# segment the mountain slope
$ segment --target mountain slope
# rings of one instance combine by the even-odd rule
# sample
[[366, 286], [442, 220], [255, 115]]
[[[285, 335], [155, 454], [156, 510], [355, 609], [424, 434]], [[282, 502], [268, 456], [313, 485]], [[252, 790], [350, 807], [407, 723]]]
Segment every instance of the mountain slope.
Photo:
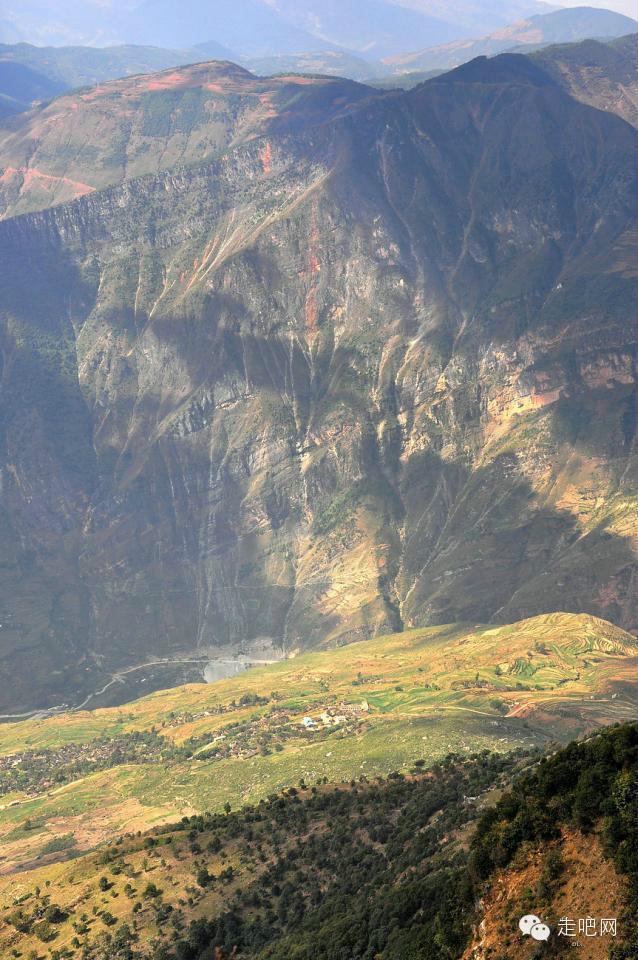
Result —
[[45, 75], [51, 81], [61, 85], [55, 93], [60, 93], [71, 88], [90, 85], [117, 78], [155, 71], [200, 59], [232, 59], [231, 52], [214, 43], [207, 57], [195, 55], [193, 51], [168, 50], [150, 47], [130, 46], [118, 46], [102, 48], [86, 47], [39, 47], [26, 43], [0, 45], [0, 63], [12, 63], [19, 64]]
[[[242, 812], [194, 817], [143, 837], [127, 836], [111, 847], [82, 859], [0, 880], [0, 949], [24, 952], [42, 950], [42, 934], [50, 935], [53, 949], [76, 951], [78, 942], [97, 958], [130, 956], [159, 960], [193, 955], [225, 960], [231, 954], [243, 957], [334, 957], [336, 948], [351, 958], [365, 957], [370, 941], [391, 960], [404, 960], [415, 940], [423, 947], [439, 925], [439, 910], [447, 919], [446, 943], [460, 951], [467, 941], [472, 913], [466, 892], [456, 910], [447, 899], [460, 893], [453, 888], [462, 875], [459, 837], [477, 818], [477, 808], [462, 797], [497, 791], [525, 761], [483, 757], [482, 762], [440, 765], [434, 771], [374, 783], [363, 777], [354, 784], [293, 786], [256, 807], [244, 807]], [[110, 927], [114, 936], [107, 942], [104, 934]], [[419, 958], [432, 955], [419, 949]]]
[[[584, 960], [599, 960], [608, 955], [631, 957], [636, 948], [636, 778], [638, 771], [638, 728], [627, 723], [542, 758], [523, 754], [505, 759], [486, 754], [463, 760], [452, 756], [424, 771], [419, 757], [408, 776], [397, 772], [373, 782], [365, 774], [338, 785], [302, 783], [271, 795], [266, 802], [224, 814], [196, 815], [143, 836], [132, 830], [102, 850], [69, 863], [43, 865], [17, 877], [0, 878], [0, 943], [5, 951], [38, 952], [43, 942], [72, 957], [80, 951], [99, 960], [130, 958], [149, 960], [228, 960], [231, 956], [249, 960], [331, 960], [338, 955], [364, 960], [373, 955], [389, 960], [447, 960], [451, 957], [475, 960], [504, 949], [515, 960], [537, 955], [538, 945], [518, 927], [519, 919], [533, 911], [548, 925], [544, 952], [554, 956], [579, 943]], [[578, 941], [577, 918], [590, 918], [587, 935]]]
[[0, 58], [0, 116], [17, 113], [27, 109], [37, 100], [48, 100], [61, 93], [65, 86], [34, 70], [22, 64], [6, 61]]
[[[457, 621], [509, 621], [553, 610], [588, 611], [633, 629], [636, 625], [636, 326], [637, 133], [621, 120], [575, 102], [524, 56], [476, 62], [408, 93], [377, 96], [354, 84], [266, 82], [229, 67], [225, 83], [245, 89], [253, 110], [224, 119], [235, 94], [218, 94], [222, 123], [197, 128], [215, 159], [188, 166], [171, 89], [157, 94], [171, 120], [147, 154], [157, 169], [156, 142], [180, 145], [160, 158], [169, 168], [0, 225], [0, 252], [8, 265], [0, 291], [4, 322], [3, 425], [4, 564], [1, 573], [4, 708], [69, 701], [118, 665], [143, 662], [146, 654], [269, 643], [282, 650], [337, 644], [408, 626]], [[85, 135], [93, 153], [73, 151], [69, 167], [41, 171], [86, 184], [127, 170], [111, 160], [112, 146]], [[0, 146], [5, 181], [12, 190], [22, 136], [28, 142], [46, 110], [19, 120]], [[43, 206], [42, 177], [26, 172], [8, 202]], [[148, 79], [120, 88], [123, 131], [128, 100]], [[61, 161], [55, 140], [37, 163]], [[56, 128], [68, 143], [73, 122]]]
[[312, 83], [294, 77], [260, 80], [239, 66], [214, 61], [101, 84], [90, 89], [74, 91], [0, 129], [3, 176], [0, 188], [0, 217], [44, 208], [144, 174], [155, 173], [183, 164], [217, 156], [233, 146], [276, 128], [283, 115], [289, 129], [322, 123], [372, 92], [352, 82], [315, 79]]
[[638, 126], [638, 32], [610, 43], [603, 43], [591, 40], [583, 43], [564, 46], [556, 46], [534, 54], [535, 61], [571, 95], [581, 101], [597, 108], [618, 114], [634, 126]]
[[[557, 614], [501, 627], [448, 625], [368, 640], [337, 650], [308, 654], [209, 685], [198, 684], [162, 691], [116, 708], [71, 711], [0, 727], [0, 873], [22, 872], [64, 836], [75, 835], [74, 849], [85, 850], [122, 831], [132, 821], [141, 829], [191, 813], [255, 802], [302, 778], [352, 779], [363, 771], [371, 778], [398, 770], [407, 773], [418, 752], [430, 766], [451, 751], [464, 755], [486, 750], [538, 749], [634, 716], [638, 695], [635, 681], [638, 647], [633, 637], [596, 618]], [[28, 837], [16, 829], [29, 819]], [[95, 708], [106, 698], [94, 697], [88, 705]]]
[[393, 58], [387, 58], [385, 64], [400, 73], [436, 70], [447, 70], [480, 56], [494, 56], [506, 51], [516, 50], [521, 53], [525, 47], [532, 48], [555, 43], [566, 43], [592, 38], [617, 37], [634, 32], [638, 29], [638, 22], [626, 16], [609, 11], [590, 7], [578, 7], [572, 9], [540, 14], [510, 25], [487, 36], [460, 40], [456, 42]]
[[429, 44], [440, 43], [462, 36], [464, 32], [448, 9], [440, 19], [423, 9], [415, 10], [383, 0], [352, 0], [345, 4], [337, 0], [279, 0], [277, 8], [290, 22], [324, 40], [356, 52], [375, 58], [389, 56], [411, 48], [419, 37]]
[[363, 82], [373, 81], [386, 72], [381, 64], [354, 55], [333, 50], [302, 54], [282, 55], [245, 60], [244, 64], [250, 71], [259, 75], [273, 75], [285, 73], [296, 73], [345, 77]]
[[492, 31], [538, 14], [545, 14], [559, 6], [533, 0], [456, 0], [452, 6], [448, 0], [402, 0], [400, 5], [423, 10], [433, 16], [443, 19], [453, 11], [454, 20], [463, 27], [465, 36], [480, 36], [487, 30]]
[[324, 49], [330, 45], [310, 31], [300, 28], [281, 14], [277, 7], [261, 0], [216, 0], [215, 5], [202, 0], [189, 0], [185, 3], [174, 0], [143, 0], [124, 18], [120, 28], [121, 35], [127, 38], [134, 38], [134, 42], [159, 46], [172, 46], [191, 47], [202, 42], [220, 43], [244, 57], [253, 57]]

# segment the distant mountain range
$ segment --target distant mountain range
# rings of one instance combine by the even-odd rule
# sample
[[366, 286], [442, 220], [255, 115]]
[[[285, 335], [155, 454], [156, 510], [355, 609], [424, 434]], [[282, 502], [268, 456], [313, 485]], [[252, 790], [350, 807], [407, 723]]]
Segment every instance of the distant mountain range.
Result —
[[212, 40], [234, 51], [236, 57], [263, 57], [278, 54], [305, 53], [337, 47], [375, 59], [476, 34], [478, 28], [492, 30], [525, 16], [547, 11], [548, 7], [537, 0], [490, 0], [452, 0], [448, 4], [408, 0], [404, 4], [386, 0], [281, 0], [276, 4], [263, 0], [92, 0], [79, 4], [75, 0], [6, 0], [0, 22], [0, 41], [12, 43], [20, 40], [43, 45], [67, 45], [148, 44], [172, 47], [192, 46]]
[[[34, 101], [46, 101], [69, 89], [92, 85], [106, 80], [159, 70], [182, 63], [205, 58], [203, 52], [199, 57], [195, 51], [181, 51], [148, 47], [125, 46], [104, 48], [84, 47], [37, 47], [30, 44], [21, 43], [13, 45], [0, 44], [0, 116], [23, 111]], [[211, 43], [209, 58], [225, 59], [226, 50]]]
[[638, 21], [610, 11], [587, 7], [556, 11], [531, 17], [476, 39], [465, 39], [401, 56], [386, 58], [384, 65], [394, 72], [410, 73], [416, 71], [448, 70], [479, 56], [494, 56], [503, 52], [543, 46], [558, 43], [567, 43], [592, 38], [615, 38], [638, 31]]
[[67, 85], [35, 70], [24, 64], [10, 59], [0, 59], [0, 119], [6, 116], [26, 110], [34, 101], [46, 101], [67, 89]]
[[[33, 101], [45, 101], [72, 88], [199, 61], [222, 60], [237, 62], [258, 75], [293, 73], [339, 76], [382, 86], [410, 86], [480, 55], [492, 55], [510, 48], [539, 47], [592, 37], [616, 37], [638, 30], [638, 23], [626, 17], [593, 8], [578, 8], [548, 13], [517, 23], [481, 39], [445, 44], [419, 53], [389, 58], [384, 62], [331, 46], [293, 25], [287, 39], [280, 31], [278, 36], [265, 30], [274, 15], [271, 9], [261, 9], [260, 0], [249, 0], [257, 5], [264, 20], [264, 30], [261, 35], [262, 51], [272, 45], [279, 53], [257, 55], [259, 47], [242, 41], [240, 23], [233, 37], [229, 36], [230, 20], [226, 17], [223, 27], [212, 23], [209, 30], [223, 33], [235, 43], [232, 49], [214, 39], [179, 48], [172, 46], [124, 45], [101, 48], [82, 46], [60, 47], [40, 47], [25, 43], [0, 45], [0, 117], [25, 110]], [[281, 52], [289, 45], [293, 45], [293, 36], [300, 44], [306, 44], [304, 52]], [[156, 39], [169, 42], [178, 39], [167, 31]], [[335, 25], [338, 12], [333, 8], [329, 22]], [[168, 15], [152, 21], [170, 23], [172, 18]], [[130, 16], [141, 17], [139, 9]]]

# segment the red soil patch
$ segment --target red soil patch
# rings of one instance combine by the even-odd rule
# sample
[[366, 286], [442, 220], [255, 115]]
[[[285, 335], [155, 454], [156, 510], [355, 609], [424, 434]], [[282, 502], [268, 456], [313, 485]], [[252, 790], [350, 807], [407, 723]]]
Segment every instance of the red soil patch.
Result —
[[182, 74], [176, 72], [168, 75], [154, 77], [146, 82], [146, 84], [141, 88], [150, 91], [173, 89], [184, 85], [193, 83], [193, 79], [187, 77]]
[[47, 174], [40, 171], [35, 168], [29, 168], [19, 172], [24, 172], [24, 186], [30, 186], [34, 180], [36, 181], [43, 181], [50, 184], [63, 185], [73, 191], [74, 197], [79, 197], [94, 192], [95, 188], [87, 184], [75, 181], [71, 179]]
[[[558, 940], [559, 918], [568, 918], [577, 922], [581, 918], [617, 918], [621, 910], [622, 881], [616, 872], [613, 863], [604, 859], [598, 836], [565, 831], [560, 841], [551, 845], [560, 847], [565, 867], [549, 905], [534, 911], [552, 927], [552, 940]], [[529, 937], [522, 936], [518, 928], [518, 919], [529, 909], [525, 906], [527, 891], [534, 890], [541, 877], [544, 851], [538, 849], [529, 851], [524, 866], [513, 866], [497, 873], [482, 903], [481, 910], [482, 918], [472, 943], [463, 955], [462, 960], [485, 960], [489, 957], [505, 957], [509, 960], [532, 960], [539, 945]], [[609, 936], [586, 937], [578, 936], [566, 940], [565, 946], [572, 947], [575, 960], [606, 960], [613, 939]], [[623, 933], [619, 925], [618, 937]]]
[[27, 187], [32, 186], [34, 182], [49, 185], [57, 185], [67, 187], [72, 193], [73, 199], [96, 191], [93, 186], [64, 177], [47, 174], [34, 168], [29, 168], [25, 167], [17, 168], [7, 167], [0, 176], [0, 182], [6, 183], [15, 177], [22, 177], [23, 181], [22, 186]]
[[272, 164], [272, 148], [270, 142], [268, 141], [259, 153], [259, 157], [262, 164], [263, 172], [267, 175], [271, 172]]

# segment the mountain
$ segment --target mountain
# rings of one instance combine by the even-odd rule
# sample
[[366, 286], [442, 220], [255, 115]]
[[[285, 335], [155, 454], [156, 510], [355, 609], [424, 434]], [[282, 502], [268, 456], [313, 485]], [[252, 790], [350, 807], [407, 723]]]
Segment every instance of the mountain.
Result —
[[[73, 88], [94, 85], [110, 80], [162, 70], [170, 67], [213, 59], [231, 61], [242, 60], [229, 50], [216, 43], [198, 44], [191, 49], [176, 50], [144, 46], [81, 47], [37, 47], [30, 44], [0, 44], [0, 91], [5, 107], [4, 116], [28, 109], [34, 101], [47, 101]], [[243, 60], [243, 65], [255, 74], [270, 75], [296, 73], [345, 77], [362, 81], [371, 80], [386, 72], [381, 64], [333, 49], [303, 54], [282, 55]]]
[[[86, 47], [37, 47], [29, 43], [10, 44], [0, 44], [0, 64], [11, 63], [36, 71], [59, 86], [57, 93], [76, 87], [85, 86], [117, 78], [156, 71], [201, 59], [235, 59], [229, 50], [211, 43], [209, 56], [198, 55], [193, 51], [134, 46], [120, 46], [102, 48]], [[43, 96], [34, 99], [48, 99]]]
[[401, 0], [400, 5], [414, 9], [421, 10], [432, 16], [442, 19], [451, 18], [462, 27], [466, 36], [482, 36], [486, 30], [492, 31], [535, 15], [545, 14], [560, 8], [563, 4], [551, 4], [534, 0], [457, 0], [452, 4], [447, 0]]
[[[74, 850], [53, 850], [25, 873], [0, 876], [0, 946], [8, 957], [12, 951], [41, 954], [43, 940], [63, 955], [79, 956], [77, 945], [96, 960], [202, 958], [217, 960], [260, 958], [333, 958], [340, 955], [362, 960], [371, 940], [389, 959], [450, 957], [448, 950], [440, 952], [434, 932], [445, 917], [446, 947], [460, 951], [468, 943], [474, 913], [469, 903], [473, 885], [461, 882], [467, 862], [460, 836], [470, 836], [481, 813], [474, 803], [464, 803], [463, 796], [483, 796], [503, 789], [513, 776], [531, 763], [528, 757], [509, 759], [491, 756], [463, 764], [451, 761], [426, 772], [415, 766], [414, 773], [371, 782], [363, 773], [349, 784], [302, 783], [274, 793], [258, 806], [245, 806], [235, 812], [186, 816], [182, 822], [160, 827], [145, 835], [127, 834], [103, 849], [67, 863], [56, 863]], [[31, 823], [21, 819], [15, 829], [28, 844]], [[416, 747], [413, 759], [423, 762]]]
[[180, 3], [175, 0], [139, 1], [114, 0], [108, 3], [89, 2], [81, 5], [65, 0], [43, 3], [39, 0], [21, 0], [20, 4], [7, 0], [3, 14], [10, 25], [0, 37], [3, 42], [26, 40], [42, 45], [66, 45], [147, 44], [175, 48], [213, 42], [235, 50], [240, 57], [260, 57], [314, 52], [334, 48], [352, 47], [353, 51], [378, 56], [401, 52], [416, 43], [434, 44], [462, 36], [464, 31], [450, 11], [440, 18], [384, 0], [352, 0], [348, 4], [310, 0], [282, 0], [277, 5], [261, 0], [188, 0]]
[[54, 97], [65, 89], [65, 85], [50, 78], [22, 64], [2, 59], [0, 54], [0, 116], [9, 115], [27, 110], [34, 101], [47, 100]]
[[505, 51], [516, 50], [522, 52], [525, 47], [531, 48], [556, 43], [569, 43], [590, 38], [618, 37], [638, 31], [638, 22], [628, 17], [602, 9], [586, 7], [578, 7], [534, 16], [477, 39], [470, 38], [413, 53], [386, 59], [385, 64], [398, 72], [448, 70], [479, 56], [493, 56]]
[[362, 82], [376, 82], [377, 78], [387, 73], [382, 64], [336, 50], [328, 50], [303, 54], [283, 55], [245, 60], [243, 64], [253, 73], [268, 76], [286, 73], [293, 73], [345, 77]]
[[405, 51], [412, 47], [416, 38], [422, 36], [427, 43], [440, 43], [462, 36], [464, 31], [455, 21], [449, 9], [442, 19], [426, 13], [424, 9], [414, 10], [383, 0], [351, 0], [347, 3], [337, 0], [278, 0], [277, 9], [289, 22], [320, 39], [350, 50], [376, 59]]
[[193, 52], [164, 50], [146, 47], [115, 47], [99, 49], [88, 47], [38, 47], [25, 43], [13, 44], [0, 44], [0, 118], [25, 111], [36, 101], [49, 101], [72, 88], [94, 84], [106, 80], [160, 69], [198, 58]]
[[607, 43], [591, 40], [578, 44], [552, 47], [534, 54], [534, 60], [575, 98], [596, 108], [616, 113], [638, 128], [638, 32], [629, 36]]
[[576, 102], [530, 59], [514, 55], [476, 61], [407, 93], [380, 94], [348, 81], [295, 78], [261, 81], [237, 67], [217, 64], [105, 84], [6, 122], [0, 144], [2, 196], [0, 315], [3, 321], [1, 647], [5, 712], [80, 700], [121, 667], [179, 651], [273, 649], [277, 655], [312, 646], [332, 646], [402, 628], [459, 621], [500, 623], [557, 610], [591, 613], [635, 630], [636, 393], [634, 308], [638, 133], [620, 119]]
[[29, 42], [41, 45], [61, 45], [76, 44], [99, 45], [115, 41], [117, 22], [130, 5], [124, 0], [103, 3], [98, 0], [86, 0], [80, 4], [73, 0], [4, 0], [1, 11], [0, 30], [0, 41], [4, 43]]
[[232, 49], [241, 57], [261, 57], [276, 54], [288, 54], [303, 51], [323, 50], [331, 44], [290, 22], [276, 8], [263, 0], [217, 0], [212, 4], [206, 0], [189, 0], [185, 3], [177, 0], [144, 0], [125, 19], [120, 28], [121, 36], [131, 42], [161, 46], [176, 46], [190, 47], [201, 43], [214, 41]]
[[[262, 44], [261, 34], [263, 30], [278, 42], [294, 45], [246, 54], [254, 56], [310, 52], [319, 48], [304, 45], [309, 36], [315, 40], [327, 31], [333, 32], [339, 45], [352, 41], [355, 49], [368, 43], [371, 35], [375, 44], [384, 34], [403, 41], [410, 26], [417, 28], [404, 49], [414, 49], [414, 39], [421, 38], [424, 44], [440, 42], [452, 32], [455, 36], [472, 35], [510, 23], [514, 20], [551, 9], [548, 5], [530, 0], [457, 0], [452, 4], [436, 0], [404, 0], [398, 3], [374, 1], [370, 3], [322, 4], [315, 0], [274, 4], [266, 1], [240, 0], [233, 6], [215, 0], [207, 5], [195, 0], [165, 5], [153, 11], [148, 3], [142, 8], [142, 0], [88, 0], [80, 5], [71, 0], [5, 0], [0, 21], [0, 42], [11, 43], [27, 41], [41, 45], [144, 43], [149, 31], [162, 30], [169, 46], [184, 42], [176, 37], [200, 16], [202, 25], [211, 24], [218, 33], [201, 30], [190, 43], [209, 41], [228, 42], [221, 37], [225, 28], [235, 32], [240, 27], [240, 47]], [[145, 21], [143, 13], [151, 11], [152, 22]], [[160, 11], [166, 19], [163, 25], [158, 22]], [[373, 22], [378, 35], [369, 30]], [[433, 31], [423, 38], [426, 27]]]
[[[104, 83], [86, 90], [74, 91], [7, 125], [1, 138], [3, 178], [0, 184], [0, 217], [41, 209], [135, 177], [218, 156], [242, 142], [284, 127], [290, 133], [314, 124], [322, 124], [373, 92], [348, 80], [317, 79], [311, 83], [295, 76], [261, 80], [235, 64], [212, 62]], [[64, 149], [60, 148], [60, 130], [64, 130]]]

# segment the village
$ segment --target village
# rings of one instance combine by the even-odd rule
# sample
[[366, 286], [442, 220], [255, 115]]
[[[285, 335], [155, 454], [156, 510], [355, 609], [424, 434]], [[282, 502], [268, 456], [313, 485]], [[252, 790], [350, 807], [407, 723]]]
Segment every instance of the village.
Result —
[[308, 740], [321, 739], [332, 735], [349, 736], [359, 731], [370, 711], [370, 705], [365, 699], [357, 703], [316, 703], [311, 713], [301, 716], [278, 706], [279, 696], [274, 692], [269, 698], [247, 695], [236, 702], [194, 714], [173, 715], [161, 725], [164, 729], [177, 727], [216, 715], [231, 714], [248, 706], [272, 705], [268, 713], [234, 721], [217, 731], [209, 730], [190, 738], [181, 746], [157, 731], [139, 731], [112, 738], [99, 738], [84, 744], [65, 744], [53, 750], [30, 750], [0, 758], [0, 796], [15, 792], [34, 796], [92, 772], [126, 764], [143, 764], [160, 761], [171, 762], [223, 760], [230, 758], [243, 759], [282, 751], [286, 742], [300, 738]]
[[15, 792], [22, 792], [33, 796], [93, 772], [127, 764], [146, 764], [164, 760], [186, 759], [185, 751], [153, 731], [137, 731], [110, 738], [97, 738], [83, 744], [69, 743], [53, 749], [29, 750], [0, 757], [0, 796]]
[[312, 712], [301, 717], [283, 708], [275, 708], [261, 717], [256, 716], [230, 724], [218, 733], [207, 732], [198, 737], [189, 738], [184, 746], [192, 752], [192, 761], [231, 758], [243, 759], [282, 751], [286, 742], [300, 738], [308, 740], [323, 739], [332, 735], [349, 736], [361, 730], [371, 707], [366, 699], [356, 703], [341, 702], [328, 705], [324, 703], [315, 703]]
[[321, 712], [317, 718], [310, 716], [304, 716], [301, 723], [305, 730], [315, 730], [328, 727], [332, 727], [348, 723], [350, 720], [362, 718], [370, 712], [370, 707], [368, 701], [364, 699], [358, 704], [348, 704], [342, 703], [337, 707], [330, 707]]

